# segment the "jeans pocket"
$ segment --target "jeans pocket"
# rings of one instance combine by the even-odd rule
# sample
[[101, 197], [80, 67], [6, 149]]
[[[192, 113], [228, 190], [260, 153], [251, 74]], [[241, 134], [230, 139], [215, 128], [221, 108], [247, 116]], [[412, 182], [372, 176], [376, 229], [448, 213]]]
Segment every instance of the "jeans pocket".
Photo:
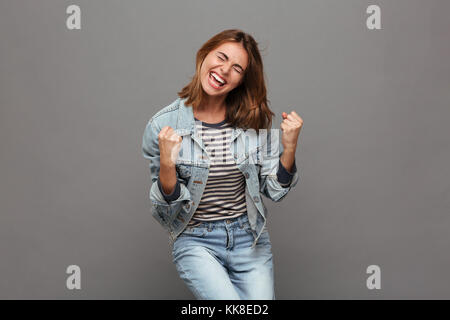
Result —
[[250, 222], [244, 222], [241, 227], [241, 229], [243, 229], [249, 234], [255, 237], [256, 235], [255, 231], [252, 229], [249, 223]]
[[[267, 227], [265, 227], [262, 231], [257, 243], [258, 245], [265, 244], [270, 244], [271, 242], [269, 234]], [[246, 222], [242, 225], [241, 229], [243, 229], [250, 235], [254, 238], [256, 238], [258, 234], [257, 233], [255, 230], [253, 230], [248, 222]]]
[[206, 226], [189, 227], [189, 226], [178, 236], [181, 237], [194, 237], [201, 238], [205, 237], [208, 231]]

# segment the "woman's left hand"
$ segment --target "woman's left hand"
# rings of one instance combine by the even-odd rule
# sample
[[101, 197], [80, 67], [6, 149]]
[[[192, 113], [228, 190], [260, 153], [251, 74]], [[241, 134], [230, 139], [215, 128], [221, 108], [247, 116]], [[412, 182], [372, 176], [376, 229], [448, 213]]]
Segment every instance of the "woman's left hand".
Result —
[[293, 110], [289, 115], [285, 112], [282, 113], [283, 120], [281, 124], [282, 136], [282, 143], [284, 150], [295, 152], [297, 145], [297, 140], [303, 124], [302, 118]]

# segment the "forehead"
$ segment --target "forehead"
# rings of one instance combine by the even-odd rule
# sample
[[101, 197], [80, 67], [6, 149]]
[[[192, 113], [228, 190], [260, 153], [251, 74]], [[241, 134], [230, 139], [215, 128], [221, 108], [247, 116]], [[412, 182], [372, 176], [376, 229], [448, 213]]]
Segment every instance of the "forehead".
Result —
[[227, 42], [222, 44], [212, 51], [215, 52], [220, 52], [218, 51], [225, 53], [232, 62], [240, 64], [244, 69], [246, 68], [247, 64], [248, 56], [247, 52], [243, 47], [241, 43], [229, 42]]

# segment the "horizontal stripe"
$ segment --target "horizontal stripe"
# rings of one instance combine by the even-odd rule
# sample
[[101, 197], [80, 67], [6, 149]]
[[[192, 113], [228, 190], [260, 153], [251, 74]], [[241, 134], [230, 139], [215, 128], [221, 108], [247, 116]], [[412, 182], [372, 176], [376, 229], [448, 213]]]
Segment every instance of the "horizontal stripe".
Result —
[[246, 206], [245, 191], [246, 181], [242, 173], [237, 167], [230, 150], [231, 143], [232, 127], [229, 123], [225, 123], [215, 126], [206, 126], [197, 122], [197, 130], [201, 135], [207, 153], [211, 161], [209, 170], [208, 177], [202, 197], [196, 211], [188, 225], [194, 225], [199, 223], [199, 221], [215, 221], [239, 216], [246, 213]]
[[245, 212], [240, 212], [233, 215], [230, 215], [226, 216], [220, 215], [219, 217], [211, 218], [205, 220], [201, 218], [194, 218], [189, 222], [188, 226], [194, 227], [199, 225], [203, 223], [204, 222], [209, 222], [222, 220], [227, 219], [233, 219], [243, 215], [247, 213]]

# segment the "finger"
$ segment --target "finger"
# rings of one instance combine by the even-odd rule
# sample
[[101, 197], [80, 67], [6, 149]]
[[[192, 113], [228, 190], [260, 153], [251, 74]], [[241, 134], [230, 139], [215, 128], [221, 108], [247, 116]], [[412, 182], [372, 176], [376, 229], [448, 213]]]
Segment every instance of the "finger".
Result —
[[176, 142], [177, 141], [178, 142], [182, 141], [182, 137], [175, 132], [174, 134]]
[[169, 128], [166, 133], [166, 137], [172, 141], [176, 141], [176, 137], [175, 139], [174, 135], [177, 135], [173, 128], [169, 127]]
[[287, 116], [287, 113], [286, 112], [282, 112], [282, 116], [284, 120]]
[[296, 123], [299, 123], [299, 121], [292, 113], [288, 115], [287, 119], [288, 119]]
[[181, 135], [180, 137], [177, 133], [173, 132], [171, 133], [169, 133], [169, 139], [172, 141], [178, 142], [181, 141]]
[[287, 125], [292, 126], [297, 126], [298, 124], [297, 122], [292, 120], [288, 118], [287, 118], [284, 120], [282, 121], [285, 122]]
[[163, 136], [165, 135], [169, 127], [168, 126], [164, 126], [166, 127], [163, 127], [160, 131], [158, 135], [162, 137]]
[[302, 122], [303, 121], [301, 117], [294, 111], [291, 112], [291, 113], [293, 117], [294, 117], [300, 122]]

